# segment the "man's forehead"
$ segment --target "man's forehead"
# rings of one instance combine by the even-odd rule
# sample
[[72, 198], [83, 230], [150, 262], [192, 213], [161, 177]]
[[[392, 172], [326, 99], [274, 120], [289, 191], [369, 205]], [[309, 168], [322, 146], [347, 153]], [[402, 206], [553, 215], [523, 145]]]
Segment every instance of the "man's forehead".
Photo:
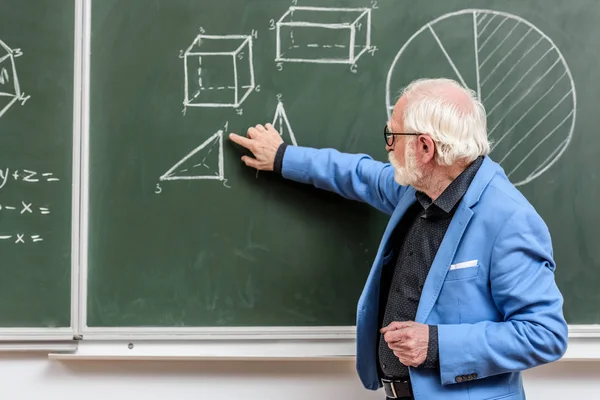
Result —
[[394, 107], [394, 110], [401, 109], [406, 104], [407, 100], [407, 99], [406, 95], [402, 95], [397, 101]]
[[388, 122], [388, 127], [390, 131], [397, 132], [400, 128], [401, 130], [401, 124], [394, 115], [393, 113], [389, 121]]
[[402, 96], [396, 103], [392, 111], [391, 117], [389, 122], [388, 123], [389, 127], [392, 128], [397, 129], [401, 129], [403, 124], [402, 120], [403, 108], [406, 101]]

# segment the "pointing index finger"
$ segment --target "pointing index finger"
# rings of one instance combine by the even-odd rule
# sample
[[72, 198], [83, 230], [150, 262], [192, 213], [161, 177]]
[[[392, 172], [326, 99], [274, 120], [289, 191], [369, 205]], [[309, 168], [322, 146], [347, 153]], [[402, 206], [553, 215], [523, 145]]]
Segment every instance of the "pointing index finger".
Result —
[[252, 140], [234, 133], [230, 133], [229, 137], [233, 142], [242, 146], [248, 149], [252, 146]]

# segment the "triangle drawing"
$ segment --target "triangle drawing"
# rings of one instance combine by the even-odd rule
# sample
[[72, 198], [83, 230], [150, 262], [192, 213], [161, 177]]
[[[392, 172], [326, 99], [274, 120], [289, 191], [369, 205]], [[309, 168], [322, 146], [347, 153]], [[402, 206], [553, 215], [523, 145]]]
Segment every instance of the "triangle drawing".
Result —
[[284, 108], [283, 103], [279, 102], [276, 110], [272, 125], [279, 133], [285, 139], [286, 134], [293, 145], [297, 146], [297, 143]]
[[179, 180], [208, 180], [206, 179], [224, 180], [223, 149], [223, 131], [219, 130], [209, 138], [193, 150], [174, 165], [163, 175], [160, 178], [161, 181]]

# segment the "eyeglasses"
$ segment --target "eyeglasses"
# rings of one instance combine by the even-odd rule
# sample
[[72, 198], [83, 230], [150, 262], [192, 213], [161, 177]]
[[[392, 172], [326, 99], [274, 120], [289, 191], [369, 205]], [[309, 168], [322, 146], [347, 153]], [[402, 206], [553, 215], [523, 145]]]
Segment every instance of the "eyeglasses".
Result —
[[389, 132], [387, 124], [386, 124], [384, 128], [384, 137], [385, 141], [388, 146], [392, 146], [394, 142], [395, 138], [393, 137], [398, 136], [403, 136], [401, 135], [410, 136], [418, 136], [422, 134], [418, 133], [395, 133]]

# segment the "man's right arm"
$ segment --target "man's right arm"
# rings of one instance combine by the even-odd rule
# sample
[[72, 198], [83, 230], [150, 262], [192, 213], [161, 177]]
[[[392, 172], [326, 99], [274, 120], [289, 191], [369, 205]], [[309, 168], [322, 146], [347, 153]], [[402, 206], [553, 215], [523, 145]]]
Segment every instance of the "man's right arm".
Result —
[[307, 184], [311, 184], [318, 188], [334, 192], [346, 198], [367, 203], [385, 213], [391, 214], [406, 189], [394, 182], [394, 171], [392, 165], [373, 160], [370, 156], [363, 154], [351, 154], [343, 153], [333, 149], [317, 149], [306, 147], [292, 146], [282, 143], [277, 151], [274, 162], [274, 171], [280, 173], [284, 178]]

